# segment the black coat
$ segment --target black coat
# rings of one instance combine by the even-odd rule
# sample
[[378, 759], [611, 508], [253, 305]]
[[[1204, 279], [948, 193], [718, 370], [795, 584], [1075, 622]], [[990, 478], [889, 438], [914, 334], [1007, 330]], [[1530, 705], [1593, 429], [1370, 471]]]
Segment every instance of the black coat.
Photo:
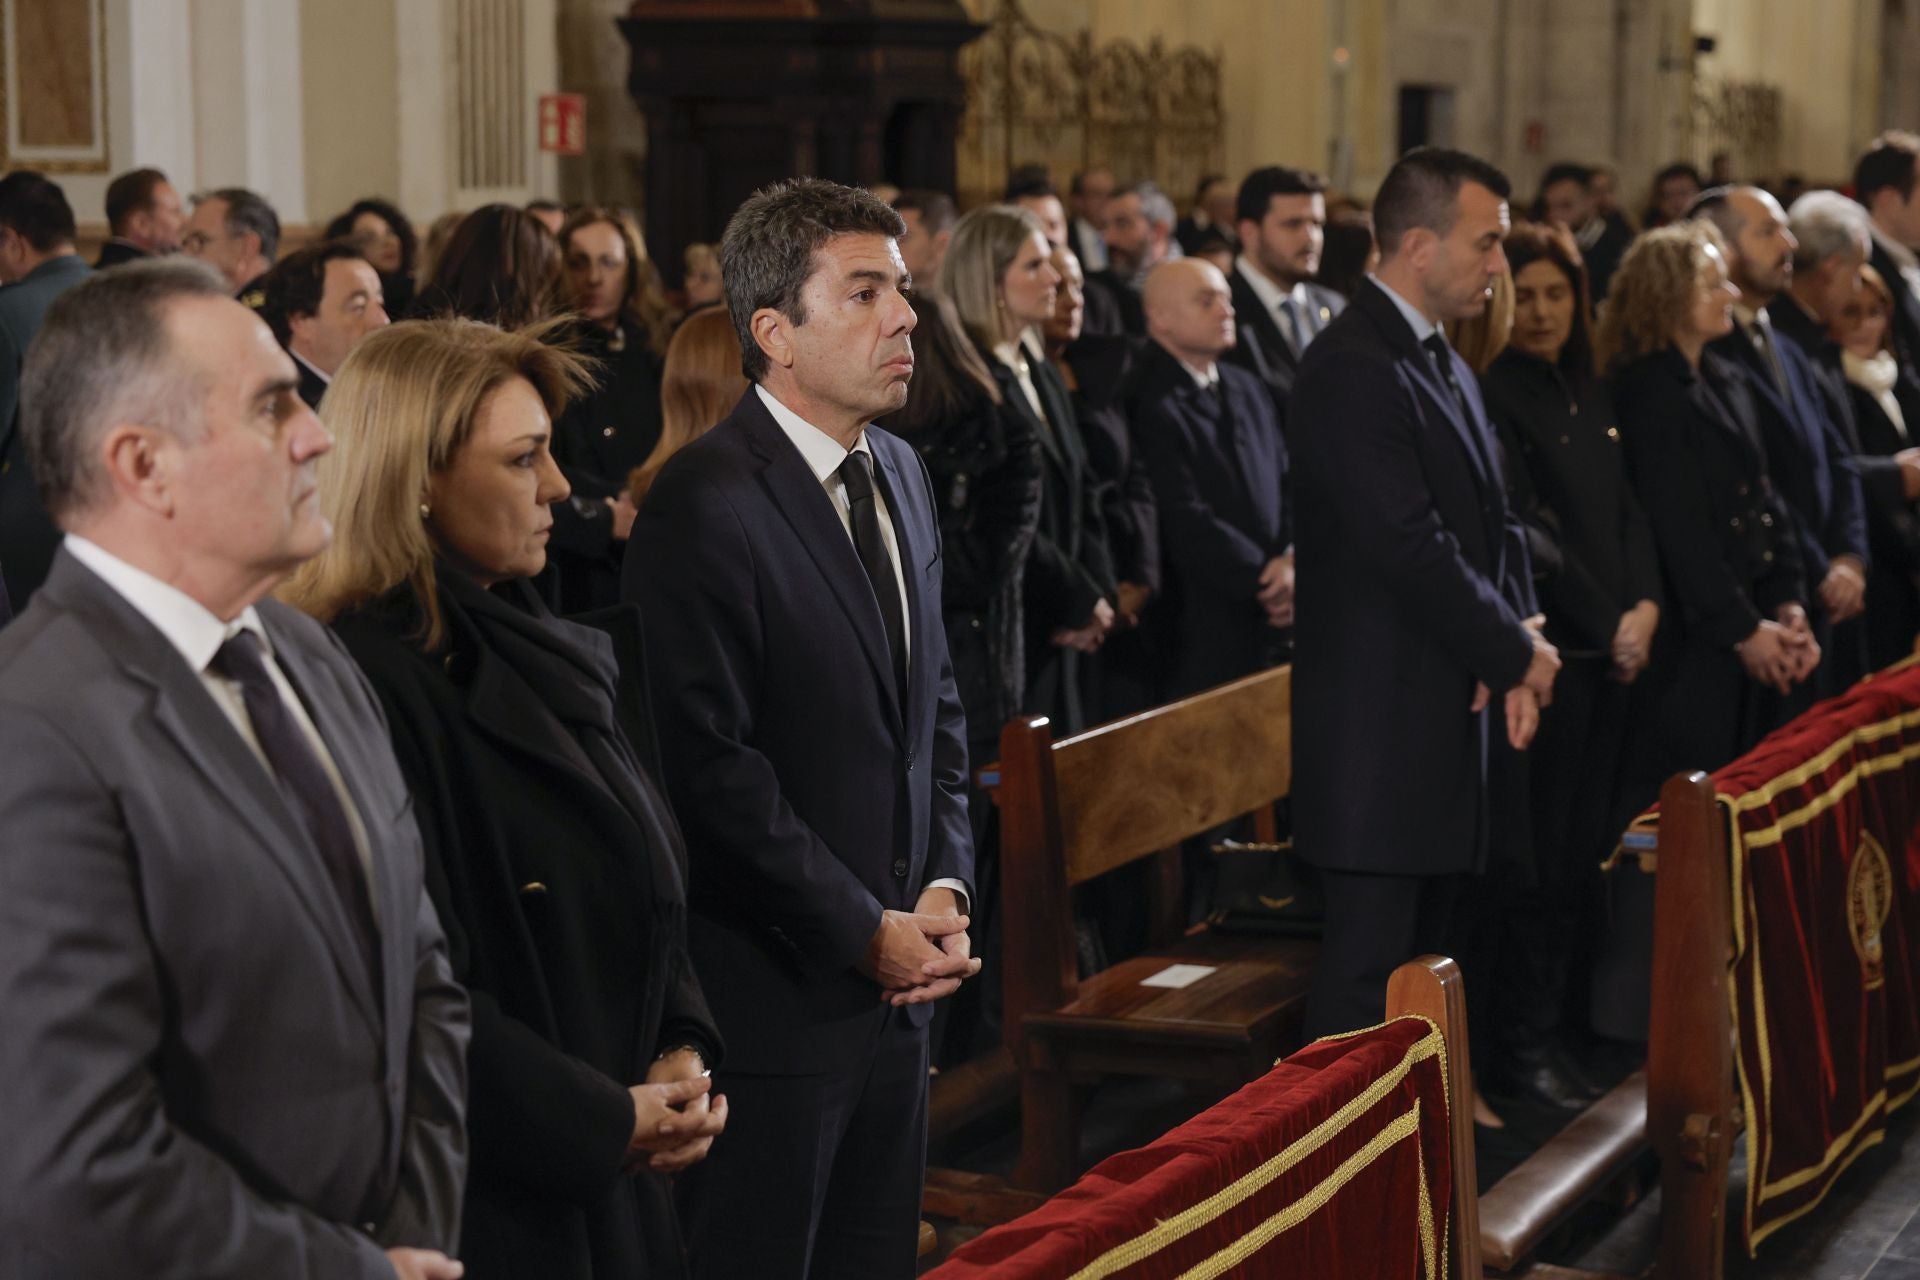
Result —
[[1597, 304], [1606, 297], [1609, 290], [1611, 277], [1618, 268], [1634, 237], [1634, 232], [1623, 216], [1616, 212], [1603, 216], [1604, 228], [1595, 242], [1589, 246], [1582, 246], [1582, 255], [1587, 269], [1593, 301]]
[[1085, 274], [1085, 285], [1087, 316], [1098, 324], [1084, 331], [1095, 333], [1114, 332], [1107, 327], [1107, 316], [1118, 317], [1119, 331], [1134, 338], [1144, 338], [1146, 333], [1143, 302], [1140, 290], [1109, 268]]
[[[867, 429], [878, 487], [892, 518], [907, 588], [911, 654], [907, 689], [897, 692], [885, 629], [865, 570], [828, 494], [751, 387], [729, 417], [666, 464], [642, 505], [625, 564], [623, 594], [642, 608], [666, 779], [690, 849], [691, 948], [735, 1071], [780, 1075], [837, 1072], [867, 1060], [888, 1010], [875, 983], [856, 971], [885, 909], [911, 910], [928, 883], [945, 877], [972, 883], [965, 727], [940, 621], [943, 559], [932, 488], [913, 448], [881, 429]], [[934, 1006], [910, 1006], [906, 1016], [924, 1026]]]
[[1499, 695], [1525, 677], [1534, 647], [1522, 620], [1536, 611], [1522, 527], [1506, 505], [1494, 434], [1485, 422], [1476, 381], [1463, 359], [1448, 352], [1466, 407], [1465, 413], [1385, 289], [1370, 280], [1305, 354], [1291, 397], [1289, 435], [1298, 562], [1294, 708], [1296, 840], [1304, 857], [1331, 870], [1415, 875], [1459, 873], [1481, 864], [1487, 845], [1487, 755], [1491, 712], [1469, 712], [1478, 681]]
[[[1277, 316], [1268, 309], [1243, 274], [1240, 265], [1227, 274], [1237, 328], [1237, 342], [1224, 358], [1259, 377], [1269, 390], [1283, 430], [1287, 425], [1287, 405], [1300, 360], [1284, 339]], [[1306, 291], [1319, 313], [1317, 320], [1321, 332], [1346, 308], [1347, 301], [1329, 287], [1309, 282]]]
[[301, 399], [308, 407], [317, 411], [329, 385], [328, 381], [322, 377], [303, 360], [295, 356], [294, 361], [298, 375], [298, 393]]
[[418, 642], [421, 612], [410, 586], [336, 620], [335, 628], [382, 701], [425, 845], [427, 886], [447, 933], [455, 975], [471, 992], [474, 1015], [468, 1121], [472, 1142], [461, 1255], [472, 1277], [626, 1277], [682, 1274], [678, 1233], [665, 1180], [651, 1174], [622, 1175], [635, 1112], [629, 1095], [661, 1048], [690, 1041], [716, 1060], [720, 1044], [687, 952], [682, 847], [672, 811], [651, 778], [653, 751], [633, 613], [607, 619], [616, 643], [574, 624], [554, 623], [525, 582], [496, 587], [490, 608], [518, 608], [622, 656], [616, 736], [627, 767], [609, 770], [583, 749], [580, 729], [556, 711], [576, 700], [613, 700], [608, 690], [583, 678], [569, 689], [519, 668], [493, 640], [472, 599], [479, 587], [443, 581], [438, 596], [448, 635], [443, 652], [425, 652]]
[[116, 237], [107, 239], [102, 245], [97, 259], [94, 265], [96, 270], [103, 270], [129, 262], [144, 260], [152, 255], [131, 242]]
[[1257, 598], [1260, 575], [1270, 561], [1288, 550], [1292, 541], [1290, 504], [1286, 501], [1287, 453], [1267, 389], [1251, 374], [1233, 365], [1218, 364], [1220, 395], [1201, 389], [1183, 366], [1156, 342], [1144, 350], [1135, 432], [1157, 496], [1165, 544], [1170, 596], [1178, 610], [1171, 643], [1170, 694], [1178, 698], [1252, 673], [1285, 660], [1284, 633], [1270, 625]]
[[982, 353], [998, 383], [1004, 403], [1024, 418], [1041, 445], [1043, 485], [1038, 524], [1024, 579], [1023, 604], [1026, 621], [1027, 697], [1025, 710], [1054, 717], [1058, 732], [1074, 732], [1087, 724], [1081, 696], [1078, 654], [1050, 643], [1054, 631], [1083, 625], [1100, 599], [1112, 600], [1117, 590], [1104, 518], [1102, 486], [1091, 468], [1070, 397], [1060, 377], [1045, 360], [1028, 355], [1030, 374], [1045, 413], [1036, 415], [1014, 372], [989, 351]]
[[1563, 649], [1609, 652], [1621, 615], [1642, 600], [1661, 601], [1659, 563], [1651, 528], [1628, 479], [1620, 435], [1607, 387], [1590, 376], [1571, 379], [1562, 369], [1509, 346], [1481, 378], [1488, 415], [1502, 443], [1510, 500], [1528, 525], [1530, 553], [1550, 639]]
[[623, 318], [619, 331], [620, 349], [614, 350], [614, 336], [596, 325], [579, 325], [575, 334], [582, 353], [598, 361], [593, 389], [568, 406], [554, 426], [552, 452], [573, 490], [568, 501], [556, 504], [552, 547], [557, 585], [554, 603], [563, 614], [602, 608], [618, 599], [622, 545], [613, 539], [613, 521], [606, 501], [626, 492], [629, 473], [648, 458], [662, 433], [661, 360], [648, 346], [646, 330]]
[[1040, 447], [1027, 417], [983, 395], [968, 412], [901, 437], [911, 443], [927, 469], [936, 504], [942, 548], [942, 610], [955, 682], [973, 744], [996, 755], [998, 730], [1019, 712], [1025, 689], [1025, 626], [1022, 594], [1026, 564], [1038, 524], [1042, 482]]
[[1747, 679], [1733, 648], [1786, 603], [1807, 601], [1807, 589], [1793, 517], [1771, 481], [1766, 451], [1754, 426], [1746, 377], [1707, 351], [1697, 375], [1677, 351], [1669, 347], [1632, 360], [1613, 377], [1613, 393], [1632, 479], [1653, 529], [1662, 564], [1667, 606], [1655, 639], [1653, 661], [1634, 691], [1639, 710], [1629, 765], [1646, 802], [1666, 776], [1679, 769], [1713, 769], [1728, 762], [1764, 729], [1755, 685]]

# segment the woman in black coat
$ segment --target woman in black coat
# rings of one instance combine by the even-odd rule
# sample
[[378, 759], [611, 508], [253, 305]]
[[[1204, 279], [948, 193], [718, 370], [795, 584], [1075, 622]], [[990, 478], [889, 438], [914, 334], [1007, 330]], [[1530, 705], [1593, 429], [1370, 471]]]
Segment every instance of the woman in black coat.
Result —
[[1510, 498], [1527, 526], [1537, 594], [1563, 665], [1527, 760], [1533, 884], [1515, 893], [1504, 918], [1510, 960], [1492, 991], [1499, 999], [1488, 1024], [1503, 1041], [1488, 1058], [1491, 1092], [1563, 1106], [1584, 1104], [1587, 1084], [1569, 1070], [1569, 1054], [1561, 1042], [1577, 948], [1589, 931], [1602, 886], [1597, 870], [1624, 823], [1614, 798], [1626, 740], [1628, 688], [1646, 667], [1660, 619], [1659, 563], [1650, 526], [1630, 483], [1610, 395], [1594, 371], [1585, 271], [1576, 244], [1563, 230], [1522, 223], [1506, 239], [1515, 311], [1511, 341], [1480, 377], [1488, 416], [1501, 441]]
[[1052, 248], [1034, 216], [1013, 206], [996, 205], [973, 210], [957, 223], [939, 274], [941, 291], [952, 299], [964, 328], [997, 381], [1003, 402], [1024, 419], [1040, 443], [1043, 481], [1038, 525], [1026, 571], [1023, 595], [1027, 676], [1025, 710], [1052, 717], [1057, 735], [1076, 732], [1089, 722], [1082, 689], [1081, 660], [1097, 652], [1115, 622], [1116, 585], [1109, 552], [1100, 484], [1092, 469], [1068, 391], [1042, 353], [1038, 332], [1052, 314], [1060, 276], [1051, 264]]
[[570, 335], [576, 350], [594, 360], [595, 385], [567, 407], [555, 424], [552, 451], [571, 487], [570, 499], [556, 507], [553, 547], [557, 583], [550, 596], [558, 612], [570, 614], [606, 607], [619, 599], [620, 567], [635, 508], [627, 489], [628, 475], [648, 458], [662, 434], [662, 371], [674, 319], [637, 226], [624, 212], [589, 206], [570, 215], [559, 236], [572, 307], [581, 319]]
[[599, 630], [555, 619], [529, 581], [544, 566], [553, 503], [567, 487], [545, 444], [549, 419], [583, 377], [582, 365], [529, 333], [507, 334], [473, 321], [397, 324], [354, 353], [333, 386], [327, 421], [338, 442], [322, 467], [323, 504], [337, 531], [329, 551], [303, 569], [288, 594], [332, 625], [382, 701], [424, 841], [427, 883], [474, 1011], [467, 1124], [471, 1143], [461, 1253], [469, 1277], [676, 1277], [686, 1272], [666, 1176], [697, 1161], [725, 1122], [725, 1102], [705, 1096], [721, 1047], [687, 954], [681, 846], [671, 809], [655, 784], [636, 617], [613, 612]]

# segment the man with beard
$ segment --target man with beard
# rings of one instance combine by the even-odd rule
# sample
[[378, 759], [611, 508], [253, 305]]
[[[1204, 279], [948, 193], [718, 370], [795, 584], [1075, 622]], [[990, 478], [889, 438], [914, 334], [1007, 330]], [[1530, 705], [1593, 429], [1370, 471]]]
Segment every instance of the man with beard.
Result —
[[1298, 363], [1307, 346], [1345, 309], [1346, 299], [1313, 279], [1319, 270], [1326, 226], [1325, 183], [1319, 176], [1296, 169], [1275, 166], [1254, 170], [1240, 186], [1235, 212], [1241, 249], [1229, 280], [1240, 339], [1224, 358], [1259, 376], [1268, 388], [1283, 427]]
[[1771, 473], [1796, 522], [1807, 581], [1814, 589], [1813, 633], [1827, 659], [1814, 679], [1797, 687], [1780, 711], [1783, 719], [1835, 691], [1836, 674], [1857, 675], [1864, 664], [1862, 629], [1845, 626], [1863, 613], [1869, 560], [1864, 503], [1858, 474], [1849, 463], [1856, 450], [1831, 420], [1821, 399], [1815, 374], [1800, 346], [1775, 334], [1769, 308], [1791, 285], [1796, 244], [1783, 209], [1769, 193], [1753, 186], [1711, 188], [1696, 201], [1693, 214], [1710, 220], [1726, 240], [1729, 277], [1741, 294], [1734, 308], [1735, 330], [1707, 347], [1740, 370], [1747, 383]]
[[1147, 335], [1141, 295], [1147, 275], [1162, 262], [1182, 255], [1174, 239], [1175, 211], [1171, 200], [1153, 182], [1142, 182], [1118, 192], [1106, 202], [1103, 235], [1109, 265], [1105, 271], [1087, 271], [1086, 282], [1090, 296], [1096, 289], [1110, 295], [1118, 310], [1124, 332], [1139, 339]]

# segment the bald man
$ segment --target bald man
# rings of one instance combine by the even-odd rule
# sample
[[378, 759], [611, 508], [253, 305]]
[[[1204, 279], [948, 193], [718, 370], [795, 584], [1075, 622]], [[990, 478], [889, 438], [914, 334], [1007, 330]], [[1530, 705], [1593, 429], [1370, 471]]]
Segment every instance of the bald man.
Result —
[[1142, 300], [1148, 335], [1133, 405], [1133, 427], [1159, 503], [1168, 594], [1177, 601], [1169, 693], [1177, 698], [1285, 661], [1293, 618], [1293, 566], [1286, 452], [1272, 400], [1259, 378], [1220, 359], [1236, 342], [1235, 316], [1228, 283], [1217, 267], [1197, 258], [1163, 262], [1148, 276]]

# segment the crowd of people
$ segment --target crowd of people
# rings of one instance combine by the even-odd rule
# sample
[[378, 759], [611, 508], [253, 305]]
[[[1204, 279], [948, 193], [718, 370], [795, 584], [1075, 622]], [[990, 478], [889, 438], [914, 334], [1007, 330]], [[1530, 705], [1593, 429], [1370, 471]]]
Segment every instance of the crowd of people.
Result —
[[[1814, 699], [1911, 652], [1920, 606], [1920, 137], [1889, 133], [1859, 156], [1851, 190], [1775, 194], [1676, 164], [1657, 173], [1637, 232], [1606, 169], [1554, 164], [1523, 217], [1497, 168], [1449, 149], [1408, 152], [1364, 206], [1293, 167], [1204, 180], [1184, 217], [1154, 182], [1022, 167], [992, 204], [794, 179], [756, 192], [668, 288], [630, 211], [606, 205], [491, 205], [416, 229], [389, 201], [362, 199], [290, 254], [261, 194], [226, 188], [185, 200], [156, 169], [123, 174], [106, 194], [111, 237], [89, 269], [60, 186], [23, 170], [0, 187], [0, 831], [0, 1079], [0, 1272], [10, 1275], [837, 1276], [913, 1274], [931, 1069], [996, 1045], [999, 911], [994, 807], [973, 780], [1010, 717], [1045, 714], [1062, 735], [1292, 661], [1297, 766], [1289, 826], [1325, 919], [1306, 1028], [1321, 1035], [1378, 1022], [1389, 971], [1424, 950], [1460, 955], [1472, 985], [1486, 1125], [1510, 1102], [1573, 1111], [1594, 1098], [1593, 1037], [1643, 1038], [1648, 939], [1608, 916], [1600, 865], [1622, 826], [1676, 769], [1718, 767]], [[1137, 944], [1138, 903], [1126, 887], [1083, 900], [1082, 965], [1100, 967]], [[1219, 908], [1209, 852], [1188, 857], [1188, 918]]]

